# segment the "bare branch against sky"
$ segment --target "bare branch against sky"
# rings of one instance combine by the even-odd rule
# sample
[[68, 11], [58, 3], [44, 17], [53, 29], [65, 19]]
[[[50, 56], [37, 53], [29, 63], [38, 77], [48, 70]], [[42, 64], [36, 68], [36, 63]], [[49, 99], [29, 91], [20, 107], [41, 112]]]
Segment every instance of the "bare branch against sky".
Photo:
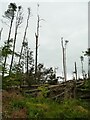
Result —
[[[76, 60], [77, 64], [77, 67], [78, 73], [81, 73], [81, 71], [80, 56], [82, 55], [82, 51], [85, 51], [88, 47], [88, 2], [87, 0], [83, 0], [83, 2], [80, 1], [82, 0], [78, 0], [78, 2], [73, 2], [74, 0], [71, 3], [70, 1], [64, 2], [39, 2], [39, 14], [41, 18], [45, 20], [45, 23], [43, 20], [40, 25], [42, 26], [40, 29], [39, 42], [38, 44], [40, 45], [39, 48], [38, 62], [43, 63], [44, 63], [46, 67], [51, 67], [49, 66], [55, 67], [59, 67], [58, 72], [57, 70], [58, 74], [61, 73], [62, 73], [62, 51], [60, 38], [63, 37], [64, 37], [65, 40], [69, 40], [69, 42], [67, 48], [67, 69], [68, 75], [71, 75], [74, 69], [74, 64]], [[16, 50], [19, 51], [21, 46], [20, 35], [22, 37], [25, 26], [25, 21], [27, 17], [27, 8], [30, 7], [31, 9], [31, 15], [32, 13], [31, 19], [29, 22], [28, 33], [27, 31], [27, 36], [29, 43], [30, 48], [35, 52], [35, 38], [37, 15], [37, 2], [29, 2], [22, 0], [19, 3], [19, 0], [14, 1], [16, 4], [21, 5], [22, 5], [24, 12], [24, 21], [20, 28], [18, 35], [16, 46]], [[5, 41], [7, 38], [7, 36], [8, 26], [7, 26], [0, 21], [0, 29], [3, 28], [2, 37], [0, 42], [1, 42], [2, 45], [4, 40]], [[0, 15], [0, 19], [2, 19], [2, 15], [3, 15], [5, 10], [7, 9], [8, 5], [11, 1], [10, 0], [6, 0], [3, 2], [2, 0], [0, 3], [0, 8], [1, 10]], [[87, 72], [87, 57], [85, 57], [84, 66], [85, 71]]]

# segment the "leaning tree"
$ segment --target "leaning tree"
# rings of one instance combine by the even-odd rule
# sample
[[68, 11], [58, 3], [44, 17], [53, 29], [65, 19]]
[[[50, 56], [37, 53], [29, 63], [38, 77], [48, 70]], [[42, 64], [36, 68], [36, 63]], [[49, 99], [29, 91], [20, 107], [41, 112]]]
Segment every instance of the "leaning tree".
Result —
[[[8, 45], [9, 47], [11, 33], [13, 23], [15, 15], [15, 14], [17, 7], [15, 3], [10, 3], [8, 6], [8, 8], [5, 12], [5, 13], [3, 17], [8, 18], [10, 20], [10, 24], [8, 36], [7, 43], [6, 43], [8, 48]], [[5, 55], [3, 67], [4, 68], [2, 72], [2, 79], [4, 76], [4, 72], [6, 64], [7, 59], [7, 52], [5, 52], [6, 55]], [[7, 49], [6, 48], [6, 50], [7, 50]]]
[[14, 40], [12, 53], [11, 62], [10, 66], [9, 75], [10, 76], [13, 64], [14, 57], [15, 49], [16, 41], [17, 37], [17, 33], [18, 29], [21, 24], [23, 19], [22, 8], [21, 6], [18, 6], [17, 15], [16, 16], [16, 20], [15, 31]]

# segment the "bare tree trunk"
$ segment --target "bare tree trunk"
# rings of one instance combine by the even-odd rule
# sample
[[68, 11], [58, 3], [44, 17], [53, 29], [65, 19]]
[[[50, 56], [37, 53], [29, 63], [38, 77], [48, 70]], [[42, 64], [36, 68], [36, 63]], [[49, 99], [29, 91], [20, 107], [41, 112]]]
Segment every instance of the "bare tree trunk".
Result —
[[[37, 24], [37, 33], [35, 34], [36, 40], [36, 48], [35, 61], [35, 80], [37, 77], [37, 62], [38, 50], [38, 43], [39, 31], [39, 24], [40, 20], [39, 15], [36, 16], [38, 17]], [[38, 5], [38, 7], [39, 7], [39, 6]]]
[[66, 48], [64, 48], [64, 71], [65, 83], [67, 80], [67, 75], [66, 72], [67, 74], [66, 67]]
[[[12, 17], [10, 25], [8, 38], [7, 43], [7, 47], [9, 44], [9, 43], [11, 32], [13, 22], [14, 18], [15, 17]], [[6, 52], [5, 60], [4, 61], [2, 74], [2, 80], [4, 76], [4, 72], [6, 64], [7, 57], [7, 53]]]
[[1, 35], [3, 28], [1, 28], [0, 33], [0, 41], [1, 39]]
[[26, 37], [26, 36], [28, 25], [29, 20], [30, 16], [30, 8], [28, 8], [28, 16], [26, 26], [24, 34], [23, 40], [22, 44], [21, 49], [19, 60], [19, 65], [20, 63], [21, 57], [22, 55], [24, 45], [23, 47], [23, 45], [25, 41]]
[[76, 80], [77, 82], [77, 70], [76, 61], [75, 63], [75, 68]]
[[27, 76], [28, 74], [28, 56], [29, 52], [27, 48]]
[[38, 36], [36, 34], [36, 49], [35, 62], [35, 76], [37, 73], [37, 54], [38, 44], [37, 46], [38, 42]]
[[13, 63], [14, 55], [15, 51], [16, 39], [17, 35], [17, 31], [19, 26], [22, 22], [23, 16], [22, 18], [21, 6], [19, 6], [18, 9], [17, 13], [16, 20], [15, 33], [13, 47], [12, 56], [11, 61], [9, 73], [9, 77], [10, 76]]
[[14, 55], [15, 49], [16, 39], [17, 35], [18, 25], [16, 25], [15, 34], [13, 47], [12, 55], [10, 67], [9, 76], [10, 76], [13, 63]]
[[83, 61], [81, 62], [82, 66], [82, 74], [84, 80], [84, 72], [83, 65]]
[[61, 38], [62, 50], [63, 62], [63, 67], [64, 79], [66, 83], [66, 64], [65, 61], [66, 63], [65, 58], [65, 51], [66, 53], [63, 43], [63, 38]]

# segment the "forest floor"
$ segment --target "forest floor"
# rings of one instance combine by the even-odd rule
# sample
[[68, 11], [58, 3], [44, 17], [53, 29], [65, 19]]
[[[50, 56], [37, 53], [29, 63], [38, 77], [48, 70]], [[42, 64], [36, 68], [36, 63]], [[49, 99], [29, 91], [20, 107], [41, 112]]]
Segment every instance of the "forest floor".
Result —
[[23, 95], [19, 90], [7, 90], [9, 91], [3, 90], [2, 93], [2, 114], [3, 120], [6, 120], [6, 118], [16, 119], [18, 118], [22, 119], [21, 118], [25, 119], [27, 118], [29, 119], [34, 118], [42, 120], [40, 119], [45, 118], [52, 118], [62, 119], [66, 120], [72, 118], [70, 119], [75, 119], [80, 118], [82, 120], [84, 119], [89, 120], [90, 116], [90, 99], [88, 100], [85, 99], [85, 100], [78, 98], [80, 99], [70, 99], [62, 101], [57, 101], [46, 98], [40, 97], [33, 98], [27, 95]]

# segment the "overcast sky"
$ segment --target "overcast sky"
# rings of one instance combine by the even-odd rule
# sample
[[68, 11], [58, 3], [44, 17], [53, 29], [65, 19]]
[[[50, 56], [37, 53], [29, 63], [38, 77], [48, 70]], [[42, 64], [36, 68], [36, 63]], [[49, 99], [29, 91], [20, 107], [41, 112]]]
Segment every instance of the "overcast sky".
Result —
[[[87, 49], [88, 45], [88, 2], [84, 0], [81, 0], [84, 2], [82, 2], [79, 0], [78, 1], [80, 2], [74, 2], [74, 0], [73, 1], [73, 2], [68, 1], [66, 2], [39, 2], [40, 7], [39, 8], [39, 12], [40, 18], [46, 20], [40, 22], [40, 31], [39, 42], [38, 61], [40, 63], [45, 63], [43, 64], [47, 67], [53, 66], [51, 67], [59, 67], [59, 70], [58, 68], [57, 73], [61, 75], [62, 73], [62, 55], [61, 38], [62, 36], [65, 40], [69, 40], [69, 42], [67, 46], [67, 68], [68, 76], [69, 78], [74, 69], [74, 63], [76, 60], [77, 64], [78, 72], [80, 75], [81, 71], [81, 67], [80, 56], [82, 55], [82, 51], [84, 51]], [[16, 50], [19, 51], [20, 51], [21, 44], [22, 40], [22, 37], [24, 33], [24, 29], [26, 24], [27, 12], [27, 8], [30, 7], [31, 9], [31, 17], [29, 22], [29, 26], [27, 34], [27, 38], [29, 42], [29, 46], [35, 53], [35, 38], [37, 15], [37, 2], [25, 2], [21, 0], [21, 2], [17, 2], [20, 0], [17, 0], [16, 2], [13, 0], [17, 5], [22, 5], [24, 13], [24, 18], [23, 23], [18, 31], [19, 34], [18, 34], [16, 46]], [[1, 20], [0, 22], [0, 29], [2, 25], [3, 27], [2, 38], [1, 43], [3, 43], [3, 41], [7, 39], [8, 28], [7, 25], [1, 23]], [[9, 3], [10, 3], [9, 0], [7, 0], [5, 1], [0, 3], [0, 7], [1, 11], [0, 13], [0, 17], [2, 20], [2, 15], [7, 8]], [[84, 68], [87, 73], [87, 57], [85, 57], [84, 62]], [[13, 34], [12, 32], [12, 36], [13, 38]]]

